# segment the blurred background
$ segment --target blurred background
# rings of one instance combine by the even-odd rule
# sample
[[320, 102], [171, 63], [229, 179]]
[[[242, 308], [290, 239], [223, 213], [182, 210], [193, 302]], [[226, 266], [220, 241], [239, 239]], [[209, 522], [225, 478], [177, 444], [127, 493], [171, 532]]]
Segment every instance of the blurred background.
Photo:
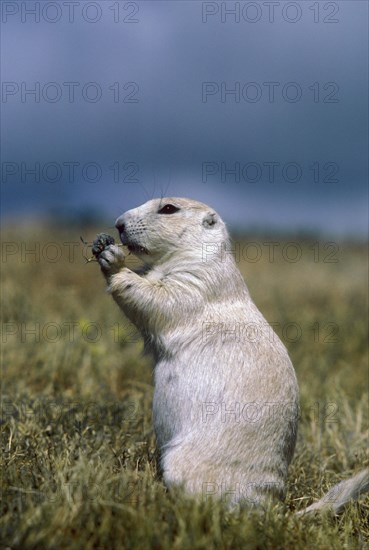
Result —
[[365, 238], [367, 232], [368, 126], [368, 106], [367, 3], [362, 1], [312, 2], [235, 2], [145, 1], [125, 2], [109, 0], [97, 2], [2, 2], [1, 64], [2, 68], [2, 222], [48, 219], [70, 222], [100, 220], [112, 225], [120, 213], [159, 195], [185, 196], [200, 200], [216, 208], [230, 227], [242, 231], [314, 232], [335, 237]]

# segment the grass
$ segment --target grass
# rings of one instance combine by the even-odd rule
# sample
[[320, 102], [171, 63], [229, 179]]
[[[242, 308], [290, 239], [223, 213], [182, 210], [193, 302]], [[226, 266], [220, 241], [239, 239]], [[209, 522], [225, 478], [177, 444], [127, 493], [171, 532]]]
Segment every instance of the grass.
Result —
[[[307, 239], [278, 240], [274, 258], [269, 257], [268, 239], [252, 238], [253, 250], [242, 241], [243, 260], [239, 264], [254, 300], [287, 346], [298, 375], [301, 393], [301, 417], [296, 452], [290, 470], [286, 501], [261, 514], [255, 511], [229, 512], [215, 501], [186, 498], [180, 491], [168, 492], [160, 479], [151, 417], [152, 375], [150, 360], [142, 356], [141, 340], [104, 290], [105, 284], [96, 264], [85, 265], [78, 242], [80, 232], [90, 240], [100, 228], [7, 227], [3, 230], [2, 331], [2, 488], [1, 545], [10, 548], [122, 548], [193, 549], [232, 548], [255, 549], [365, 548], [369, 541], [369, 498], [352, 505], [337, 519], [326, 516], [297, 519], [292, 512], [320, 497], [331, 485], [369, 465], [366, 446], [368, 434], [367, 369], [367, 330], [366, 245], [358, 243], [339, 243], [338, 250]], [[285, 248], [290, 241], [296, 242], [302, 258], [292, 263], [293, 247]]]

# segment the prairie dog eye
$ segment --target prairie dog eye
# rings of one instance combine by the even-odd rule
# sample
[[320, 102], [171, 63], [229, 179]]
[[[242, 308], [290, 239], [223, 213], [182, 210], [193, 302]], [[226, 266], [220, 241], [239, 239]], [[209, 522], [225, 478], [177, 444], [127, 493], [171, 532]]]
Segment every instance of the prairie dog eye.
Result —
[[171, 204], [166, 204], [157, 212], [160, 214], [173, 214], [181, 209]]

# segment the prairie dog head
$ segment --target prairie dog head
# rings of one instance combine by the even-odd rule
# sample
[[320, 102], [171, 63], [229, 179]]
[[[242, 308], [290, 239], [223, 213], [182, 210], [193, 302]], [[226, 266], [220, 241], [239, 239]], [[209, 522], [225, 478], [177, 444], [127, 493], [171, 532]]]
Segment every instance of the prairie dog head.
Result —
[[207, 256], [218, 253], [228, 240], [228, 235], [224, 222], [213, 209], [202, 203], [184, 198], [167, 197], [159, 199], [153, 199], [136, 208], [127, 211], [118, 218], [115, 225], [119, 232], [122, 243], [132, 252], [148, 264], [154, 264], [178, 257], [190, 256], [194, 259], [201, 259], [205, 252]]

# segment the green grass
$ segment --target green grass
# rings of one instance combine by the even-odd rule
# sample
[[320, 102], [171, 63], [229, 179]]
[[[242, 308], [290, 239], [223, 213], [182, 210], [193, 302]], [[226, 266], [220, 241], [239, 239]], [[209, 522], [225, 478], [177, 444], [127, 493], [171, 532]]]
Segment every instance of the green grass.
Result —
[[[2, 328], [2, 492], [1, 545], [10, 548], [166, 548], [227, 548], [262, 549], [365, 548], [369, 541], [369, 498], [352, 505], [337, 519], [324, 516], [298, 519], [291, 513], [318, 498], [332, 485], [369, 465], [366, 446], [368, 434], [367, 369], [367, 330], [366, 245], [339, 242], [339, 250], [330, 258], [339, 260], [335, 263], [323, 261], [332, 250], [323, 248], [305, 239], [297, 242], [302, 254], [299, 262], [288, 262], [281, 251], [291, 238], [280, 242], [273, 261], [268, 261], [267, 239], [248, 239], [258, 243], [262, 252], [260, 260], [239, 262], [254, 301], [287, 345], [299, 379], [301, 394], [301, 418], [295, 456], [291, 466], [286, 501], [261, 514], [255, 511], [229, 512], [219, 503], [185, 497], [180, 490], [168, 492], [160, 479], [151, 417], [152, 375], [150, 360], [142, 356], [141, 340], [105, 291], [105, 283], [96, 264], [84, 264], [80, 248], [62, 243], [78, 243], [80, 229], [40, 227], [7, 227], [3, 233]], [[26, 247], [39, 246], [40, 257], [26, 253]], [[97, 231], [90, 228], [82, 231], [83, 236], [91, 240]], [[52, 263], [56, 253], [62, 256]]]

